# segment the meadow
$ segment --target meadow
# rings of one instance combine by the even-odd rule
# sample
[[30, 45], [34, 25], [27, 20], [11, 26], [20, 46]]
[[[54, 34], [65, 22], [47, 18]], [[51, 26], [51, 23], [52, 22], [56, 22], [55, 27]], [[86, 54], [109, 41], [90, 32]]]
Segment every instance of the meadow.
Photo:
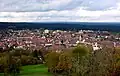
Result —
[[[48, 68], [44, 65], [42, 64], [38, 64], [40, 65], [33, 65], [23, 66], [19, 76], [51, 76], [53, 75], [48, 72]], [[5, 76], [2, 74], [0, 74], [0, 76]]]

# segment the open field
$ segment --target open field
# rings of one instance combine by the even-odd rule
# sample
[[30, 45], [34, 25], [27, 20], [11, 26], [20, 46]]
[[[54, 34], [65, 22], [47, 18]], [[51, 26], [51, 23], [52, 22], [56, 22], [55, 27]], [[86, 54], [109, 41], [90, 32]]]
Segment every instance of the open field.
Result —
[[[52, 74], [48, 73], [47, 67], [45, 65], [41, 64], [39, 65], [33, 65], [23, 66], [22, 70], [19, 76], [52, 76]], [[0, 74], [0, 76], [3, 76], [3, 74]]]

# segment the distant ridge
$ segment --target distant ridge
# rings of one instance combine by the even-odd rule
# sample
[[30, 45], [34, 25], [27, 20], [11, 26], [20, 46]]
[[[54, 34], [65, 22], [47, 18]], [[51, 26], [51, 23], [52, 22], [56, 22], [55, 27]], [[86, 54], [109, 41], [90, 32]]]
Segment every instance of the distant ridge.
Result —
[[73, 30], [74, 29], [79, 30], [83, 29], [81, 30], [98, 30], [107, 31], [111, 31], [120, 32], [120, 23], [115, 23], [114, 22], [112, 23], [113, 22], [109, 23], [93, 22], [49, 22], [51, 23], [47, 22], [46, 23], [44, 22], [41, 23], [37, 22], [0, 22], [0, 29], [6, 29], [12, 26], [13, 27], [15, 27], [12, 29], [34, 29], [43, 28], [55, 30], [57, 29], [62, 30]]

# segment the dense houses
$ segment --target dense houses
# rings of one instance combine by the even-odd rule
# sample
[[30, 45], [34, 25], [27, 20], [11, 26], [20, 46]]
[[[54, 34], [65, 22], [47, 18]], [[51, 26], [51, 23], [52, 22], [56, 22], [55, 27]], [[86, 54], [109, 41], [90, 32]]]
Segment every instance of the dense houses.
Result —
[[14, 48], [19, 48], [28, 49], [32, 50], [39, 49], [43, 48], [49, 50], [56, 50], [58, 52], [62, 50], [63, 49], [70, 48], [76, 46], [81, 43], [91, 45], [93, 48], [93, 50], [97, 50], [101, 49], [101, 48], [106, 46], [107, 47], [119, 47], [120, 45], [120, 37], [119, 33], [114, 34], [114, 33], [106, 31], [97, 31], [87, 30], [71, 31], [67, 30], [69, 31], [57, 30], [40, 29], [28, 30], [30, 29], [22, 30], [14, 30], [10, 29], [10, 30], [3, 31], [1, 32], [0, 30], [0, 47], [4, 49], [8, 48], [9, 47], [14, 46]]

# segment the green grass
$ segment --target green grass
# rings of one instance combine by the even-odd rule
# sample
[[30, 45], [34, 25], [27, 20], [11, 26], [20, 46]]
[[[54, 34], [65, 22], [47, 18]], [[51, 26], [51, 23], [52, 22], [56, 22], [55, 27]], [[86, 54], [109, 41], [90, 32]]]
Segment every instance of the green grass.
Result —
[[4, 76], [4, 74], [2, 73], [0, 73], [0, 76]]
[[[46, 66], [42, 64], [38, 65], [33, 65], [23, 66], [21, 72], [19, 76], [52, 76], [52, 74], [48, 73], [48, 70]], [[1, 73], [0, 76], [3, 76]]]
[[52, 76], [49, 72], [48, 74], [48, 69], [45, 65], [41, 64], [39, 65], [33, 65], [23, 66], [22, 70], [20, 74], [20, 76]]

